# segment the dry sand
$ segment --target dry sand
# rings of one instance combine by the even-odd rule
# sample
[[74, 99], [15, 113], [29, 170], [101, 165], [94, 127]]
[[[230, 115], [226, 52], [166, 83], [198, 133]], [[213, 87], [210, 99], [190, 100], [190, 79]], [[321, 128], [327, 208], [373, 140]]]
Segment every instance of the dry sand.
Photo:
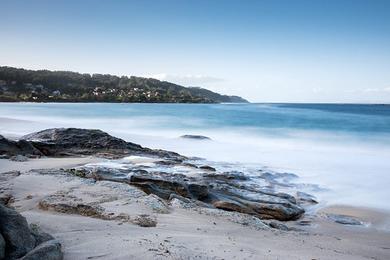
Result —
[[[170, 205], [164, 214], [157, 199], [147, 195], [133, 187], [123, 184], [111, 184], [107, 182], [92, 183], [91, 181], [72, 176], [44, 175], [26, 171], [39, 168], [64, 168], [94, 161], [99, 159], [87, 158], [37, 159], [24, 162], [13, 162], [6, 160], [0, 160], [0, 172], [15, 170], [23, 171], [21, 175], [2, 184], [1, 188], [9, 189], [15, 200], [13, 206], [27, 218], [29, 222], [39, 225], [43, 231], [48, 232], [61, 241], [66, 259], [384, 259], [390, 259], [390, 233], [384, 230], [387, 226], [389, 218], [387, 213], [365, 209], [337, 206], [322, 209], [317, 215], [304, 217], [311, 220], [311, 226], [301, 226], [295, 223], [285, 223], [298, 228], [302, 231], [283, 231], [267, 228], [251, 223], [245, 225], [237, 223], [240, 218], [233, 213], [211, 210], [185, 209], [177, 205]], [[96, 203], [114, 214], [122, 212], [132, 217], [141, 214], [147, 214], [157, 220], [157, 227], [141, 227], [132, 223], [115, 220], [105, 220], [77, 215], [62, 214], [57, 212], [40, 210], [38, 206], [39, 201], [58, 192], [85, 202]], [[354, 216], [369, 224], [365, 226], [348, 226], [335, 223], [325, 216], [330, 213], [343, 214]]]

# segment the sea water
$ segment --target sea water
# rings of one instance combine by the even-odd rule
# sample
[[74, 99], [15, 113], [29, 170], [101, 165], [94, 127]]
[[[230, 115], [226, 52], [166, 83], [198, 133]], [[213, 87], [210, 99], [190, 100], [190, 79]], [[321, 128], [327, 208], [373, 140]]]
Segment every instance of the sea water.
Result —
[[[113, 135], [148, 147], [172, 150], [188, 156], [196, 156], [205, 158], [210, 161], [235, 163], [253, 168], [259, 167], [275, 171], [289, 172], [299, 175], [300, 182], [315, 184], [321, 188], [313, 191], [322, 203], [372, 207], [390, 211], [390, 105], [336, 104], [119, 104], [97, 103], [0, 103], [0, 134], [10, 137], [16, 137], [32, 132], [53, 127], [72, 127], [100, 129]], [[212, 139], [208, 141], [190, 140], [179, 137], [186, 134], [206, 135]]]

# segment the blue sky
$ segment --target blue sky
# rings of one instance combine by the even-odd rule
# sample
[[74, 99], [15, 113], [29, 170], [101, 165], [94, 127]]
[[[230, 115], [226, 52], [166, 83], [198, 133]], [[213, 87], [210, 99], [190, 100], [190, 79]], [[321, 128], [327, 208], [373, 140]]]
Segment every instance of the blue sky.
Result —
[[1, 19], [0, 28], [0, 65], [4, 65], [36, 69], [69, 70], [92, 73], [107, 73], [119, 75], [133, 75], [153, 77], [189, 86], [201, 86], [223, 93], [240, 95], [252, 101], [267, 102], [371, 102], [390, 103], [390, 1], [369, 0], [333, 1], [259, 1], [122, 1], [37, 1], [0, 0]]

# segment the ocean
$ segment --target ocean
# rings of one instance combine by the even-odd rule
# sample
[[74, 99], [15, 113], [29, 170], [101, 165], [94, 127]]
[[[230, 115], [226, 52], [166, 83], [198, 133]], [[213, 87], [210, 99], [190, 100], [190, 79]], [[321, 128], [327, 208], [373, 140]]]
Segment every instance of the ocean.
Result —
[[[0, 134], [10, 137], [16, 137], [36, 131], [54, 127], [72, 127], [101, 129], [113, 135], [148, 147], [172, 150], [184, 155], [201, 157], [218, 164], [228, 163], [235, 164], [242, 169], [259, 167], [275, 171], [294, 173], [299, 176], [299, 182], [310, 184], [310, 193], [316, 195], [322, 205], [340, 204], [390, 210], [390, 139], [390, 105], [338, 104], [122, 104], [100, 103], [0, 103]], [[179, 137], [186, 134], [205, 135], [212, 139], [204, 141], [183, 139]]]

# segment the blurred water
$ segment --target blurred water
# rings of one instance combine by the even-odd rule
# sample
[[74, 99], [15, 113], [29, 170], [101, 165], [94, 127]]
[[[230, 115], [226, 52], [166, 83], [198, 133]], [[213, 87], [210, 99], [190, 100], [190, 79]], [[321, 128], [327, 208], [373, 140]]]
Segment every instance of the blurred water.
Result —
[[[342, 203], [351, 205], [375, 207], [390, 210], [390, 204], [386, 202], [390, 197], [389, 187], [390, 183], [390, 105], [312, 104], [123, 104], [79, 103], [75, 104], [63, 103], [50, 104], [36, 103], [0, 103], [0, 134], [11, 136], [18, 136], [51, 127], [69, 127], [98, 128], [125, 139], [149, 147], [173, 150], [186, 155], [203, 157], [209, 160], [263, 166], [273, 170], [293, 172], [299, 175], [302, 181], [319, 184], [330, 191], [318, 191], [316, 195], [322, 200], [330, 204]], [[199, 134], [209, 136], [213, 141], [184, 140], [178, 137], [185, 134]]]

